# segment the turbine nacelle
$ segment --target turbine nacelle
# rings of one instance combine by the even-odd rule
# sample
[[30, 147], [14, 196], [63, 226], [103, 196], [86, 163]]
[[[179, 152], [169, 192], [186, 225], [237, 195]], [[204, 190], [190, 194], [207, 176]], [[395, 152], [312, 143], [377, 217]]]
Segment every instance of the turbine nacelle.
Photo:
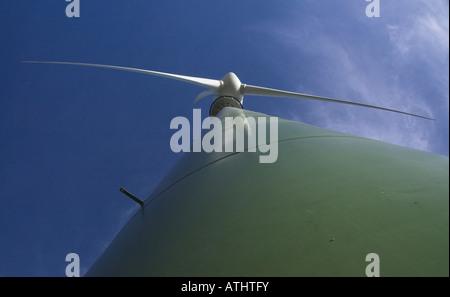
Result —
[[[220, 82], [221, 84], [219, 88], [215, 91], [214, 100], [210, 107], [210, 116], [216, 116], [220, 110], [226, 107], [243, 108], [243, 97], [242, 87], [244, 86], [239, 79], [232, 71], [223, 76]], [[197, 102], [198, 100], [194, 101]]]
[[60, 64], [85, 66], [114, 69], [141, 73], [169, 78], [186, 82], [207, 88], [207, 90], [199, 94], [194, 101], [194, 103], [209, 95], [214, 94], [214, 100], [210, 108], [210, 115], [215, 116], [223, 107], [233, 107], [242, 109], [243, 99], [244, 95], [252, 95], [276, 97], [283, 97], [301, 99], [310, 99], [324, 101], [347, 104], [377, 109], [394, 112], [426, 119], [432, 120], [434, 119], [401, 111], [365, 104], [324, 97], [291, 92], [250, 85], [242, 84], [238, 77], [232, 72], [228, 73], [219, 80], [195, 77], [166, 73], [148, 70], [126, 67], [107, 65], [82, 63], [66, 62], [29, 61], [23, 61], [27, 63]]

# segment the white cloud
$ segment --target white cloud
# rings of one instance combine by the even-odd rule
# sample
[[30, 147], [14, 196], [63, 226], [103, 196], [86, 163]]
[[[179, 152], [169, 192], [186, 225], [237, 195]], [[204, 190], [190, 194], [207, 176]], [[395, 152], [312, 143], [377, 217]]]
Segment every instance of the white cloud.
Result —
[[[392, 53], [402, 66], [409, 63], [421, 63], [425, 66], [423, 69], [425, 74], [429, 76], [444, 95], [448, 89], [448, 71], [444, 71], [446, 64], [448, 69], [449, 47], [449, 21], [448, 6], [442, 1], [427, 1], [423, 7], [416, 7], [421, 13], [416, 12], [405, 19], [400, 19], [394, 24], [386, 25], [393, 51]], [[448, 94], [445, 97], [448, 107]]]
[[[292, 70], [313, 68], [315, 72], [309, 72], [311, 84], [305, 89], [304, 74], [295, 75], [293, 71], [291, 84], [300, 86], [296, 91], [306, 93], [311, 91], [315, 94], [390, 108], [432, 117], [440, 112], [439, 107], [446, 104], [448, 114], [448, 65], [448, 40], [448, 5], [443, 1], [403, 1], [391, 6], [387, 3], [383, 3], [381, 19], [377, 20], [361, 17], [351, 17], [355, 10], [353, 6], [341, 6], [332, 19], [321, 17], [320, 13], [313, 16], [306, 15], [295, 19], [286, 20], [285, 26], [273, 26], [267, 22], [261, 27], [283, 46], [290, 49], [291, 57], [286, 57], [299, 67], [292, 66]], [[433, 151], [435, 127], [433, 122], [387, 112], [355, 107], [349, 107], [326, 103], [320, 104], [310, 104], [313, 110], [312, 124], [354, 135], [377, 139], [422, 150]], [[399, 11], [398, 6], [407, 5], [407, 9]], [[296, 120], [305, 116], [290, 118]]]

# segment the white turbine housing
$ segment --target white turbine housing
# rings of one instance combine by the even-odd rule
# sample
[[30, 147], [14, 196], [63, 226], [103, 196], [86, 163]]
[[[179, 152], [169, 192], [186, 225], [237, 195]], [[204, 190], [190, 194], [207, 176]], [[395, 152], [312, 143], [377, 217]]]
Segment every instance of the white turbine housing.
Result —
[[233, 72], [228, 72], [220, 81], [221, 85], [217, 90], [215, 95], [215, 99], [210, 108], [210, 116], [216, 116], [221, 109], [225, 107], [233, 107], [242, 109], [243, 99], [242, 87], [244, 86], [239, 79]]
[[233, 97], [237, 100], [242, 104], [243, 98], [243, 94], [241, 88], [242, 84], [238, 77], [232, 72], [230, 72], [221, 78], [221, 85], [219, 88], [216, 92], [216, 96], [214, 97], [229, 96]]

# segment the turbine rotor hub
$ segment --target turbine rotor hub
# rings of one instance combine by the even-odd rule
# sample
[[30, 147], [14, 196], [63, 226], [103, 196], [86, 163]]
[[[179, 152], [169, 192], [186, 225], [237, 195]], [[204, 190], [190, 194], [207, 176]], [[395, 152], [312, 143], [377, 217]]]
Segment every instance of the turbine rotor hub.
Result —
[[233, 72], [228, 72], [221, 80], [221, 85], [219, 89], [217, 90], [216, 95], [217, 98], [225, 96], [232, 97], [240, 102], [241, 106], [242, 105], [243, 97], [242, 90], [241, 92], [242, 85], [241, 81], [239, 79]]

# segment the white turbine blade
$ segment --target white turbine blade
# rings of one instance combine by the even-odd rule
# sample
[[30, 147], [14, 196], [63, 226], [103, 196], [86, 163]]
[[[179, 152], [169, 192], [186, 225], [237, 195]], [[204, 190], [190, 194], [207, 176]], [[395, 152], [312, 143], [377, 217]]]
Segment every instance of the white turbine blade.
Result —
[[217, 89], [221, 84], [219, 80], [210, 79], [195, 77], [173, 74], [154, 71], [134, 68], [127, 67], [97, 64], [84, 63], [66, 62], [41, 61], [40, 61], [22, 61], [25, 63], [31, 63], [52, 64], [73, 65], [94, 67], [128, 71], [146, 74], [158, 76], [182, 81], [197, 85], [211, 89]]
[[194, 101], [194, 105], [196, 103], [203, 98], [209, 95], [214, 93], [217, 90], [213, 89], [209, 89], [211, 90], [207, 90], [202, 92], [198, 95]]
[[255, 95], [277, 97], [282, 97], [308, 99], [318, 100], [339, 103], [347, 104], [377, 109], [399, 113], [426, 119], [431, 120], [435, 119], [418, 115], [396, 110], [381, 107], [359, 103], [348, 101], [341, 100], [330, 98], [311, 95], [304, 94], [285, 91], [267, 88], [257, 86], [247, 85], [243, 85], [242, 93], [245, 95]]

